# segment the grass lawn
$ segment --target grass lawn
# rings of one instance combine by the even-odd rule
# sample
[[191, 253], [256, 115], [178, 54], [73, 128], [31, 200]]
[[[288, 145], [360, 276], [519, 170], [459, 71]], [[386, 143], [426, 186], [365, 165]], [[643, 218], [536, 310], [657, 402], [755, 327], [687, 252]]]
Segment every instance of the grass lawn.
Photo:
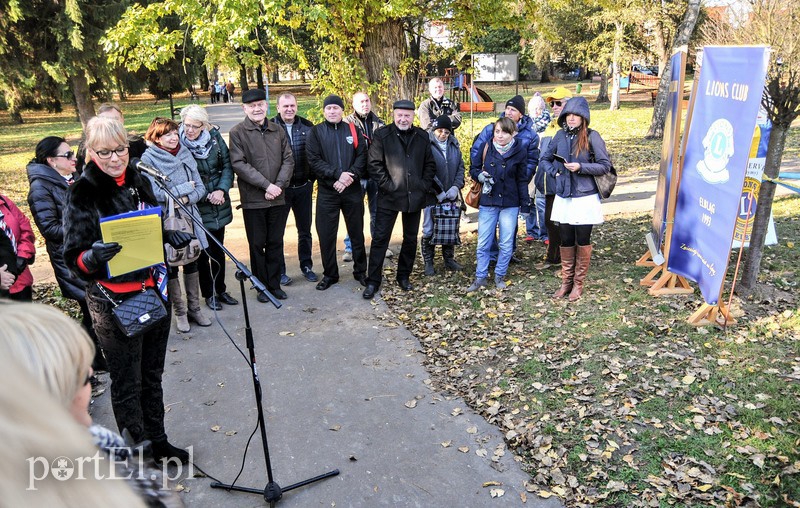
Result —
[[[780, 243], [766, 249], [760, 279], [767, 296], [761, 300], [733, 299], [738, 325], [725, 329], [689, 327], [685, 319], [699, 306], [700, 296], [653, 298], [637, 283], [648, 271], [633, 264], [644, 251], [643, 237], [650, 227], [650, 214], [612, 216], [592, 234], [595, 247], [583, 300], [573, 304], [548, 298], [560, 284], [553, 271], [539, 272], [531, 268], [544, 254], [544, 245], [518, 242], [523, 264], [510, 266], [510, 288], [500, 294], [490, 289], [467, 296], [464, 292], [475, 270], [475, 236], [468, 236], [456, 252], [466, 271], [446, 274], [437, 258], [438, 276], [420, 280], [413, 301], [389, 283], [382, 291], [394, 319], [408, 327], [421, 341], [432, 377], [440, 389], [462, 396], [470, 405], [505, 432], [508, 443], [531, 476], [529, 491], [545, 497], [558, 496], [569, 506], [783, 506], [800, 502], [800, 314], [797, 303], [800, 223], [800, 198], [784, 198], [775, 203], [774, 211]], [[81, 128], [72, 111], [56, 114], [24, 111], [24, 125], [11, 125], [6, 114], [0, 117], [0, 190], [27, 211], [25, 167], [38, 140], [50, 134], [63, 135], [76, 147]], [[627, 100], [623, 93], [622, 110], [612, 112], [590, 100], [593, 127], [602, 133], [620, 174], [656, 170], [661, 142], [643, 140], [652, 112], [649, 100]], [[142, 134], [154, 116], [169, 116], [168, 102], [140, 96], [122, 104], [128, 128]], [[496, 114], [466, 115], [458, 134], [465, 152], [479, 130], [496, 118]], [[62, 299], [53, 286], [35, 285], [37, 298], [73, 312], [78, 308]], [[800, 128], [791, 129], [784, 158], [800, 158]], [[313, 117], [318, 105], [316, 97], [298, 94], [300, 114]], [[485, 87], [496, 101], [505, 101], [516, 93], [513, 87]], [[561, 84], [535, 85], [523, 95], [548, 91]], [[187, 98], [178, 98], [176, 108], [188, 104]]]

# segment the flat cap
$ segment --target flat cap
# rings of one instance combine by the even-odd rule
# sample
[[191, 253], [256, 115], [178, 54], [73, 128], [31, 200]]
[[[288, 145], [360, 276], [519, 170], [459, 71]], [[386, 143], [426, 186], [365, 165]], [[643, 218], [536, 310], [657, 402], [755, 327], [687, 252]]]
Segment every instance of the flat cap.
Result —
[[399, 100], [393, 103], [393, 109], [415, 110], [416, 108], [413, 102], [409, 100]]
[[246, 91], [242, 95], [242, 103], [249, 103], [262, 100], [266, 100], [266, 94], [265, 90], [261, 89], [251, 89]]

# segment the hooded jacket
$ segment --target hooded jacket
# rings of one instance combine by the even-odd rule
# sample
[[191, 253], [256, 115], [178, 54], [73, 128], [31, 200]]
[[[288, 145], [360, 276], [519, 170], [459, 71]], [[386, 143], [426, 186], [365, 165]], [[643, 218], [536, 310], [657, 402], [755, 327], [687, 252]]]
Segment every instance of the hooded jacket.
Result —
[[75, 300], [83, 300], [85, 296], [85, 282], [75, 277], [71, 272], [64, 261], [63, 252], [64, 232], [63, 227], [63, 212], [69, 187], [65, 178], [49, 165], [32, 162], [27, 165], [27, 175], [30, 187], [27, 199], [34, 222], [45, 241], [46, 249], [59, 287], [64, 297]]
[[[582, 97], [574, 97], [569, 100], [560, 114], [558, 121], [563, 130], [557, 132], [543, 153], [540, 164], [546, 173], [555, 178], [556, 195], [563, 197], [581, 197], [599, 193], [593, 175], [601, 175], [610, 171], [611, 163], [602, 137], [594, 130], [588, 129], [590, 121], [590, 112], [587, 100]], [[588, 134], [590, 151], [573, 154], [577, 135], [568, 133], [563, 129], [566, 123], [566, 116], [572, 113], [583, 118]], [[569, 162], [580, 162], [580, 169], [575, 172], [568, 171], [561, 162], [555, 160], [553, 155], [557, 153]], [[593, 152], [594, 160], [590, 162]]]
[[315, 179], [308, 163], [306, 148], [306, 143], [314, 124], [297, 114], [292, 125], [291, 135], [290, 137], [285, 123], [280, 115], [276, 115], [272, 121], [282, 127], [287, 135], [291, 147], [294, 163], [294, 170], [290, 182], [290, 186], [295, 187], [303, 185]]
[[[528, 115], [523, 115], [521, 119], [517, 124], [518, 133], [514, 138], [518, 140], [523, 139], [527, 140], [527, 181], [530, 182], [534, 175], [539, 161], [540, 152], [539, 149], [539, 137], [534, 128], [533, 120]], [[489, 123], [480, 133], [473, 144], [470, 151], [470, 160], [474, 160], [478, 156], [482, 156], [484, 146], [487, 142], [491, 142], [494, 136], [494, 123]], [[505, 117], [505, 112], [500, 114], [499, 118]]]

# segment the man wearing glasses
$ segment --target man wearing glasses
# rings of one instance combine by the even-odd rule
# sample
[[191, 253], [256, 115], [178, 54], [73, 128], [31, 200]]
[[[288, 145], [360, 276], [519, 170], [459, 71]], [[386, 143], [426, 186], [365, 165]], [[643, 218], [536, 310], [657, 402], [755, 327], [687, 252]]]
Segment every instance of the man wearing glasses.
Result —
[[[265, 90], [253, 89], [242, 94], [242, 105], [246, 118], [231, 129], [229, 136], [231, 165], [238, 178], [238, 184], [245, 228], [248, 241], [253, 272], [276, 299], [287, 299], [287, 294], [280, 288], [281, 266], [283, 259], [283, 238], [287, 217], [284, 192], [290, 183], [294, 168], [292, 150], [284, 129], [267, 119], [268, 107]], [[258, 299], [261, 303], [268, 301], [267, 296], [259, 294]]]

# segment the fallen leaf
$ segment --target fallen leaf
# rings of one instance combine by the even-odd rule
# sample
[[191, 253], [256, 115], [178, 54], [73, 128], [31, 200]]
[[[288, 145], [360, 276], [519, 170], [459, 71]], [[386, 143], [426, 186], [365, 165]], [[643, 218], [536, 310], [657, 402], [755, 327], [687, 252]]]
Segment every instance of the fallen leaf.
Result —
[[442, 442], [441, 445], [442, 447], [446, 448], [451, 446], [452, 442], [452, 440], [447, 440], [449, 441]]
[[468, 453], [469, 451], [469, 447], [467, 446], [461, 446], [463, 447], [459, 447], [458, 450], [463, 453]]
[[493, 498], [502, 497], [505, 493], [506, 492], [502, 489], [491, 489], [490, 492], [490, 496]]
[[230, 437], [237, 434], [237, 432], [236, 430], [233, 430], [225, 432], [225, 435]]
[[417, 405], [417, 400], [415, 399], [411, 399], [413, 400], [408, 401], [405, 403], [405, 407], [410, 408], [415, 408]]
[[215, 425], [210, 428], [210, 430], [213, 432], [217, 432], [222, 428], [218, 425]]
[[501, 482], [495, 481], [487, 481], [482, 484], [483, 487], [496, 486], [501, 486], [502, 484]]
[[687, 385], [691, 385], [696, 379], [695, 375], [689, 374], [688, 374], [682, 378], [682, 383]]
[[295, 333], [290, 331], [282, 331], [278, 333], [281, 336], [295, 336]]
[[334, 431], [339, 431], [341, 429], [341, 425], [336, 424], [328, 429]]

